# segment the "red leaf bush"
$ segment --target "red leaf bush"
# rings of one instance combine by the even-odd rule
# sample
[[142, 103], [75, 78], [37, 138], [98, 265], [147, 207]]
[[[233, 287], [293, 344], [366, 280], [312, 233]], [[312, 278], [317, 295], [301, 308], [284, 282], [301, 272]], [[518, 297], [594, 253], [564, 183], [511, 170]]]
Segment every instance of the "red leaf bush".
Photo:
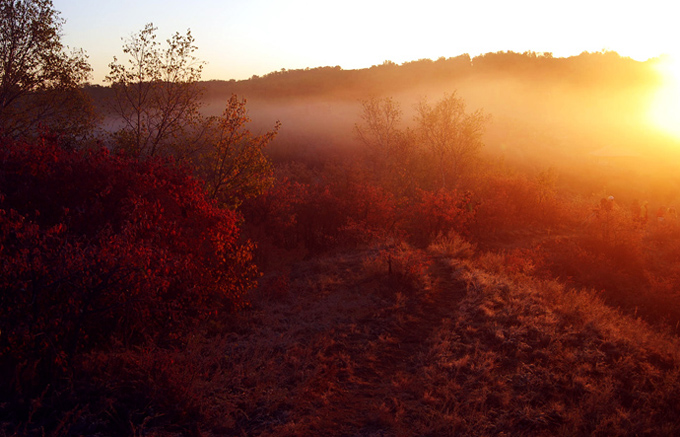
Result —
[[31, 144], [3, 141], [0, 147], [0, 369], [14, 378], [4, 378], [2, 390], [9, 384], [43, 384], [68, 367], [69, 362], [77, 353], [106, 348], [110, 344], [134, 345], [150, 339], [161, 343], [176, 340], [190, 327], [216, 314], [235, 310], [245, 306], [244, 293], [253, 286], [259, 274], [252, 260], [252, 245], [239, 242], [239, 217], [235, 212], [221, 209], [206, 199], [200, 184], [187, 170], [160, 159], [139, 160], [111, 154], [105, 150], [89, 151], [67, 151], [50, 144]]
[[404, 229], [415, 245], [425, 246], [434, 240], [439, 235], [445, 235], [452, 231], [465, 236], [469, 233], [469, 228], [475, 219], [477, 205], [472, 202], [472, 195], [469, 191], [461, 193], [455, 190], [447, 190], [441, 189], [435, 192], [418, 190], [417, 198], [404, 209]]

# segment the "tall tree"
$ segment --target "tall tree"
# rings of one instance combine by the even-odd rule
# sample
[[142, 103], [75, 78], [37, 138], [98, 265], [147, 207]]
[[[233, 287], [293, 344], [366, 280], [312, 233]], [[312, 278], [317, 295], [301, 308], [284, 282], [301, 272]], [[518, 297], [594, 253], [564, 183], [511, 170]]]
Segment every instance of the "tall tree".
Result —
[[246, 198], [258, 195], [268, 188], [272, 180], [272, 165], [264, 152], [265, 146], [273, 140], [279, 128], [278, 122], [273, 130], [262, 135], [254, 135], [245, 127], [249, 120], [245, 100], [240, 100], [234, 95], [228, 100], [223, 114], [218, 117], [205, 117], [200, 113], [202, 91], [198, 84], [203, 65], [193, 54], [197, 48], [190, 31], [183, 35], [176, 33], [162, 46], [156, 39], [156, 27], [148, 23], [143, 30], [127, 39], [123, 47], [128, 62], [120, 63], [116, 57], [110, 65], [110, 73], [106, 79], [114, 89], [113, 110], [119, 116], [122, 127], [113, 134], [118, 146], [134, 154], [143, 156], [172, 155], [186, 162], [190, 162], [197, 173], [204, 180], [208, 196], [229, 207], [236, 207]]
[[362, 102], [361, 122], [355, 125], [355, 131], [359, 140], [364, 146], [371, 179], [389, 190], [396, 195], [403, 195], [415, 188], [416, 159], [415, 144], [411, 129], [400, 130], [402, 111], [399, 104], [390, 97], [383, 98], [373, 98]]
[[195, 129], [200, 119], [199, 111], [201, 91], [198, 85], [203, 65], [193, 54], [197, 48], [190, 31], [183, 35], [176, 33], [167, 40], [164, 48], [156, 39], [157, 28], [150, 22], [139, 32], [124, 40], [123, 51], [127, 58], [127, 62], [119, 62], [116, 56], [110, 65], [110, 73], [105, 80], [111, 84], [115, 95], [112, 107], [115, 113], [121, 117], [123, 125], [115, 134], [118, 145], [136, 154], [153, 156], [161, 154], [174, 153], [185, 154], [187, 150], [177, 150], [186, 147], [192, 142], [186, 140], [189, 132]]
[[470, 113], [466, 112], [466, 105], [463, 99], [456, 96], [455, 92], [444, 97], [433, 106], [423, 99], [416, 107], [417, 112], [416, 117], [417, 127], [422, 143], [429, 149], [439, 166], [442, 188], [446, 188], [447, 182], [447, 176], [455, 182], [459, 181], [460, 176], [468, 167], [483, 145], [482, 136], [489, 117], [480, 110]]
[[391, 153], [395, 147], [400, 135], [399, 124], [401, 120], [402, 112], [398, 103], [391, 98], [374, 98], [362, 101], [362, 106], [361, 123], [355, 125], [355, 131], [359, 139], [365, 147], [365, 153], [366, 153], [375, 173], [379, 176], [380, 171], [379, 167]]
[[33, 136], [43, 127], [71, 136], [81, 135], [89, 129], [93, 121], [93, 112], [91, 103], [80, 87], [89, 76], [91, 69], [83, 50], [67, 52], [61, 41], [61, 28], [64, 21], [54, 8], [51, 0], [0, 0], [0, 135], [16, 138]]

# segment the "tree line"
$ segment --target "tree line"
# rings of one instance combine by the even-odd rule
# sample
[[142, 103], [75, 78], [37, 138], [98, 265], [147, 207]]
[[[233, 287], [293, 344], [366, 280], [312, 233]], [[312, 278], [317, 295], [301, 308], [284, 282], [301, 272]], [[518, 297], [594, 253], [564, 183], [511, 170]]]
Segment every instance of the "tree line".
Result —
[[[228, 98], [221, 116], [206, 117], [200, 113], [202, 89], [199, 85], [203, 63], [192, 54], [196, 49], [190, 30], [184, 34], [176, 33], [162, 43], [157, 39], [157, 28], [150, 24], [124, 40], [122, 58], [114, 57], [106, 80], [113, 92], [105, 104], [105, 114], [99, 114], [84, 87], [91, 71], [84, 51], [67, 51], [61, 41], [63, 20], [49, 0], [27, 0], [23, 1], [2, 1], [0, 12], [2, 18], [0, 50], [0, 136], [12, 139], [34, 139], [48, 132], [65, 147], [77, 147], [100, 144], [118, 152], [144, 157], [172, 157], [180, 162], [190, 164], [200, 178], [206, 181], [210, 195], [224, 204], [234, 206], [250, 196], [261, 193], [267, 186], [272, 171], [262, 150], [274, 139], [279, 128], [278, 122], [270, 131], [256, 136], [247, 129], [248, 118], [245, 99], [233, 95]], [[106, 132], [96, 129], [104, 116], [114, 118], [115, 128]]]
[[306, 96], [330, 96], [348, 99], [360, 99], [367, 95], [391, 95], [420, 86], [426, 86], [493, 78], [510, 78], [530, 83], [570, 85], [615, 90], [640, 85], [656, 85], [661, 78], [656, 70], [650, 67], [654, 60], [640, 62], [620, 55], [614, 51], [588, 52], [566, 58], [555, 57], [550, 53], [500, 51], [473, 56], [466, 54], [436, 59], [421, 59], [404, 63], [400, 65], [390, 61], [364, 69], [344, 70], [338, 66], [327, 66], [311, 68], [275, 71], [261, 76], [256, 75], [246, 80], [213, 80], [202, 83], [208, 95], [246, 94], [270, 99]]

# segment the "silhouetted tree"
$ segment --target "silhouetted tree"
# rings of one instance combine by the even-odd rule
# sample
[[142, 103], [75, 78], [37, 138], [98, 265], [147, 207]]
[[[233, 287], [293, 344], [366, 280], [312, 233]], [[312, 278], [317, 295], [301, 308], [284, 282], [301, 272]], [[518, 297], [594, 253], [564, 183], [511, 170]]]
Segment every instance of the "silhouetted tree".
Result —
[[379, 177], [381, 176], [380, 166], [386, 162], [386, 158], [396, 146], [400, 135], [398, 126], [401, 120], [402, 112], [398, 103], [391, 98], [372, 98], [372, 99], [361, 101], [363, 110], [361, 116], [362, 123], [355, 125], [355, 131], [359, 139], [363, 144], [365, 148], [365, 152], [371, 164], [373, 172]]
[[362, 102], [363, 111], [361, 115], [362, 122], [354, 126], [358, 138], [364, 146], [372, 181], [377, 181], [394, 194], [399, 196], [413, 192], [415, 182], [416, 162], [415, 143], [412, 130], [402, 130], [398, 127], [401, 121], [402, 113], [399, 103], [389, 98], [373, 98]]
[[416, 117], [418, 133], [426, 148], [430, 150], [439, 167], [442, 188], [446, 187], [448, 174], [456, 181], [471, 162], [483, 145], [481, 140], [488, 117], [480, 110], [470, 113], [466, 113], [466, 105], [463, 99], [456, 96], [455, 92], [446, 96], [434, 105], [430, 105], [425, 99], [416, 106], [417, 113]]
[[67, 53], [61, 41], [61, 28], [63, 21], [50, 0], [1, 0], [0, 5], [0, 134], [15, 138], [29, 137], [37, 134], [40, 128], [47, 128], [70, 137], [81, 136], [91, 128], [94, 117], [91, 103], [80, 86], [88, 77], [91, 70], [83, 50]]
[[167, 40], [164, 49], [156, 39], [156, 28], [150, 22], [138, 33], [125, 40], [123, 51], [127, 58], [127, 64], [121, 63], [115, 56], [113, 62], [109, 64], [110, 73], [105, 79], [112, 85], [115, 95], [112, 107], [114, 112], [121, 117], [124, 126], [114, 134], [119, 146], [137, 154], [153, 156], [170, 152], [186, 154], [187, 150], [177, 150], [179, 146], [188, 147], [191, 142], [186, 140], [187, 134], [193, 130], [200, 119], [199, 111], [201, 91], [197, 84], [200, 79], [203, 64], [192, 54], [196, 49], [190, 30], [184, 36], [177, 33]]

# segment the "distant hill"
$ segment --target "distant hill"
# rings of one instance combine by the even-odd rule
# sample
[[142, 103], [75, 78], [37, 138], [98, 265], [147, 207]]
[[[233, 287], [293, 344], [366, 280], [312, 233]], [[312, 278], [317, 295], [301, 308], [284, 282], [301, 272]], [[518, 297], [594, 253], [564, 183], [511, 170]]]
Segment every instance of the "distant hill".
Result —
[[240, 81], [204, 81], [207, 96], [228, 95], [232, 93], [249, 97], [273, 99], [278, 98], [325, 96], [329, 95], [351, 99], [364, 98], [369, 95], [395, 94], [409, 89], [455, 81], [509, 77], [519, 80], [543, 83], [558, 83], [610, 89], [644, 84], [649, 85], [656, 83], [658, 76], [648, 68], [648, 64], [620, 56], [614, 52], [587, 53], [567, 58], [554, 58], [550, 54], [503, 52], [489, 53], [472, 58], [468, 55], [435, 60], [423, 59], [398, 65], [389, 61], [366, 69], [344, 70], [339, 67], [322, 67], [299, 70], [282, 70]]
[[[398, 64], [388, 61], [365, 69], [345, 70], [338, 66], [275, 71], [260, 77], [256, 75], [247, 80], [213, 80], [201, 82], [207, 99], [223, 97], [235, 94], [248, 98], [271, 99], [331, 96], [352, 99], [365, 98], [372, 95], [396, 94], [410, 89], [455, 81], [509, 77], [518, 80], [553, 84], [557, 83], [611, 89], [634, 86], [655, 86], [661, 78], [650, 66], [654, 61], [641, 62], [619, 55], [615, 52], [585, 52], [580, 55], [566, 58], [555, 58], [551, 54], [535, 53], [496, 52], [484, 54], [473, 58], [466, 54], [451, 58], [424, 59]], [[88, 84], [87, 89], [95, 100], [101, 100], [108, 95], [107, 87]]]

